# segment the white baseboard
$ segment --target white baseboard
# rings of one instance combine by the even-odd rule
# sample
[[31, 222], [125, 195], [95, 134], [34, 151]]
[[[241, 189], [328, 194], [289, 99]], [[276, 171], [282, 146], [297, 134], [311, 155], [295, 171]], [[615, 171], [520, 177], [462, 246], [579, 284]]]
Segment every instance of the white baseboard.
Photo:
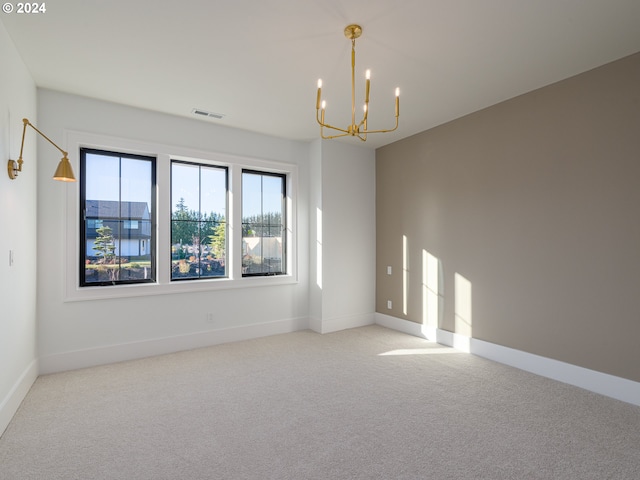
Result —
[[632, 404], [640, 406], [640, 383], [548, 358], [453, 333], [439, 329], [428, 328], [420, 324], [379, 313], [375, 313], [375, 323], [401, 332], [420, 337], [526, 371]]
[[436, 341], [435, 335], [436, 333], [435, 329], [429, 330], [424, 326], [415, 322], [411, 322], [388, 315], [375, 312], [375, 323], [382, 326], [405, 333], [411, 335], [421, 337], [431, 341]]
[[508, 365], [603, 395], [632, 404], [640, 406], [640, 383], [630, 380], [552, 359], [471, 338], [471, 353]]
[[384, 314], [375, 313], [375, 323], [382, 326], [416, 336], [464, 351], [469, 351], [467, 338], [457, 334], [433, 327], [429, 327], [425, 325]]
[[68, 352], [44, 356], [39, 359], [40, 368], [39, 373], [46, 374], [113, 363], [164, 354], [221, 344], [293, 332], [309, 328], [309, 319], [305, 317], [291, 319], [201, 332], [184, 335], [107, 346]]
[[0, 404], [0, 437], [6, 429], [36, 379], [38, 375], [38, 360], [34, 359], [29, 365], [15, 383], [7, 395]]
[[347, 329], [360, 327], [375, 324], [375, 316], [372, 314], [363, 314], [327, 319], [309, 318], [309, 328], [315, 332], [323, 334], [330, 333]]
[[322, 333], [322, 320], [315, 317], [310, 317], [308, 327], [309, 325], [309, 329], [317, 333]]

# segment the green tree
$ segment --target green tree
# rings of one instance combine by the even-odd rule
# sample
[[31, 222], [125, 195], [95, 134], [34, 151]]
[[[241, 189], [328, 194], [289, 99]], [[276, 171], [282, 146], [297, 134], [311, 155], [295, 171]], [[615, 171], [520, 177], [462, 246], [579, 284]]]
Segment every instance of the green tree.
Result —
[[198, 219], [199, 220], [197, 212], [192, 210], [189, 210], [185, 203], [184, 198], [180, 198], [172, 215], [171, 232], [172, 244], [190, 244], [194, 239], [199, 237]]
[[106, 264], [111, 263], [116, 258], [115, 251], [116, 247], [115, 240], [112, 233], [112, 229], [107, 226], [103, 226], [97, 229], [96, 228], [97, 237], [94, 243], [93, 249], [97, 252], [96, 256], [100, 258], [97, 262]]
[[216, 224], [217, 225], [210, 227], [213, 233], [208, 236], [209, 242], [211, 246], [215, 258], [225, 258], [226, 250], [226, 222], [224, 222], [224, 217], [222, 217], [220, 223]]
[[272, 236], [274, 231], [282, 231], [277, 229], [282, 226], [282, 216], [280, 212], [268, 212], [262, 215], [257, 215], [244, 217], [242, 223], [242, 233], [243, 237], [260, 236]]

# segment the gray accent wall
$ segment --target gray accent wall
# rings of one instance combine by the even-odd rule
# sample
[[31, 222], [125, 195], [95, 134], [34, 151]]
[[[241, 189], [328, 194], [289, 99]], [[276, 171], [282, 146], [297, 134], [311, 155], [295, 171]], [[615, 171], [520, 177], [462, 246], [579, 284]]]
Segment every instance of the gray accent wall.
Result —
[[640, 382], [640, 53], [496, 105], [376, 150], [376, 311], [385, 314]]

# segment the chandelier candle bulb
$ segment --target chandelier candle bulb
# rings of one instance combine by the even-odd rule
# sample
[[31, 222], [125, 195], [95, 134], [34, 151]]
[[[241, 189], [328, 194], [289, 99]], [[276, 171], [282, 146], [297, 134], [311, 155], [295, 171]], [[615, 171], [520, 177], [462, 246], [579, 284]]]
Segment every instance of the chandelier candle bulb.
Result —
[[322, 80], [320, 78], [317, 83], [317, 88], [318, 86], [317, 93], [317, 100], [316, 109], [320, 109], [321, 95]]
[[399, 115], [399, 88], [396, 88], [395, 95], [396, 95], [395, 108], [395, 116], [398, 117]]
[[370, 83], [370, 70], [366, 70], [366, 80], [365, 99], [365, 103], [367, 104], [369, 103]]

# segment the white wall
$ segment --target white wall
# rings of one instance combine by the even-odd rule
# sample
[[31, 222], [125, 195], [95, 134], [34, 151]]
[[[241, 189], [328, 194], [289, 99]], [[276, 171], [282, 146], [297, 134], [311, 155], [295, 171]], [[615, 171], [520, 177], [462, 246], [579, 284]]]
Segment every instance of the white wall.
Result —
[[309, 250], [309, 307], [310, 327], [314, 330], [320, 332], [322, 321], [322, 257], [323, 251], [322, 240], [322, 140], [315, 140], [310, 147], [309, 216], [310, 237]]
[[[39, 90], [40, 128], [54, 139], [65, 139], [68, 132], [87, 132], [154, 144], [186, 147], [205, 152], [216, 152], [298, 165], [298, 282], [293, 284], [199, 292], [81, 301], [65, 301], [64, 290], [65, 215], [76, 215], [70, 211], [65, 212], [66, 188], [76, 192], [78, 183], [66, 185], [50, 180], [58, 155], [52, 151], [50, 166], [39, 171], [41, 186], [38, 208], [39, 233], [38, 238], [38, 286], [39, 350], [42, 373], [139, 357], [245, 338], [306, 328], [308, 321], [308, 144], [280, 139], [222, 127], [200, 120], [171, 116], [46, 90]], [[45, 160], [46, 144], [41, 144], [42, 164]], [[212, 320], [207, 314], [211, 312], [217, 313]]]
[[310, 282], [312, 321], [311, 328], [322, 333], [374, 323], [375, 293], [375, 151], [353, 143], [317, 140], [314, 144], [312, 187], [314, 208], [311, 212], [312, 237], [311, 256], [314, 263], [311, 269], [315, 274]]
[[[176, 117], [47, 90], [38, 90], [39, 127], [53, 138], [64, 140], [81, 132], [104, 135], [152, 144], [186, 147], [204, 152], [216, 152], [298, 165], [297, 245], [298, 282], [294, 284], [200, 292], [80, 301], [65, 301], [65, 216], [76, 216], [74, 211], [65, 211], [67, 194], [77, 195], [77, 184], [66, 185], [50, 180], [58, 155], [45, 143], [40, 144], [41, 162], [50, 161], [50, 168], [40, 168], [40, 193], [38, 207], [38, 303], [40, 368], [43, 373], [81, 367], [300, 329], [311, 327], [322, 333], [374, 323], [375, 267], [375, 155], [373, 150], [343, 142], [295, 142], [222, 127], [195, 119]], [[316, 213], [323, 210], [321, 225], [326, 254], [317, 264]], [[321, 289], [317, 284], [318, 274], [326, 280]], [[212, 311], [217, 312], [212, 324], [207, 314]]]
[[[1, 311], [0, 316], [0, 435], [3, 431], [37, 375], [36, 342], [36, 183], [37, 169], [35, 131], [27, 131], [23, 171], [16, 180], [9, 179], [5, 168], [8, 158], [16, 160], [19, 156], [23, 117], [36, 123], [36, 89], [28, 71], [18, 55], [2, 24], [0, 22], [0, 57], [2, 61], [0, 72], [0, 159], [2, 166], [0, 174], [0, 294]], [[14, 253], [14, 264], [9, 266], [9, 250]]]
[[[0, 52], [7, 68], [0, 70], [0, 151], [4, 160], [18, 156], [21, 132], [21, 118], [28, 117], [64, 149], [70, 132], [105, 135], [150, 144], [181, 146], [196, 150], [262, 159], [297, 165], [298, 179], [297, 232], [297, 283], [285, 285], [96, 300], [68, 301], [64, 292], [67, 217], [76, 213], [66, 210], [68, 194], [77, 195], [77, 185], [54, 182], [51, 177], [59, 156], [56, 150], [30, 130], [25, 145], [25, 170], [16, 181], [0, 176], [0, 215], [3, 232], [0, 241], [0, 293], [2, 312], [0, 327], [0, 432], [5, 428], [39, 372], [47, 373], [306, 328], [311, 314], [317, 317], [317, 331], [324, 332], [373, 323], [375, 274], [375, 159], [373, 150], [341, 142], [295, 142], [222, 127], [197, 120], [166, 115], [47, 90], [38, 90], [7, 36], [0, 25]], [[326, 254], [317, 262], [317, 228], [321, 230]], [[310, 295], [310, 282], [316, 286], [318, 277], [326, 281]], [[9, 268], [8, 251], [14, 251], [15, 264]], [[218, 313], [213, 320], [207, 314], [213, 310]], [[36, 147], [41, 165], [36, 162]]]

